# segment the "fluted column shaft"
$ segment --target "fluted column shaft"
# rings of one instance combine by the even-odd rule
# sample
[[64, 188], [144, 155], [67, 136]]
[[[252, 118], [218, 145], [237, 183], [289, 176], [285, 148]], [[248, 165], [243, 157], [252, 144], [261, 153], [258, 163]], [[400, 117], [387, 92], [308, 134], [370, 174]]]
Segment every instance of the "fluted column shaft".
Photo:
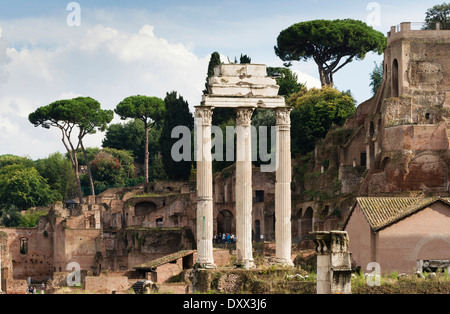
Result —
[[215, 268], [213, 253], [213, 193], [212, 170], [211, 137], [211, 127], [213, 108], [209, 107], [198, 106], [195, 111], [196, 139], [197, 180], [197, 256], [196, 265], [201, 268]]
[[236, 158], [236, 229], [237, 243], [237, 265], [246, 268], [250, 268], [254, 267], [252, 251], [252, 163], [251, 140], [251, 119], [254, 108], [236, 108], [237, 115], [236, 122], [237, 143]]
[[287, 107], [284, 107], [275, 109], [276, 115], [277, 143], [277, 150], [276, 154], [277, 162], [275, 193], [275, 230], [276, 250], [275, 263], [290, 266], [293, 265], [291, 258], [291, 170], [291, 148], [290, 144], [291, 140], [290, 135], [290, 115], [291, 109]]

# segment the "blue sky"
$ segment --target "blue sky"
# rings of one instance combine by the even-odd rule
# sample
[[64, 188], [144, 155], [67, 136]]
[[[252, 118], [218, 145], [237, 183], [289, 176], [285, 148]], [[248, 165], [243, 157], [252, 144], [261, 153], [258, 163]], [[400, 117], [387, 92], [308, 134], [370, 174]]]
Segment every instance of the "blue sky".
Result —
[[[326, 1], [311, 0], [295, 1], [236, 0], [132, 1], [112, 1], [100, 0], [76, 1], [80, 6], [80, 26], [70, 27], [67, 23], [69, 1], [56, 0], [46, 1], [16, 0], [18, 1], [0, 1], [0, 155], [7, 153], [29, 156], [34, 159], [46, 157], [53, 152], [64, 150], [57, 130], [36, 129], [27, 120], [27, 115], [38, 107], [59, 99], [80, 96], [90, 96], [99, 100], [104, 108], [113, 109], [123, 98], [135, 94], [145, 94], [164, 98], [166, 92], [176, 90], [188, 101], [191, 107], [199, 103], [205, 79], [207, 64], [211, 53], [217, 51], [232, 60], [242, 53], [249, 55], [254, 63], [261, 63], [270, 66], [283, 66], [273, 50], [279, 32], [297, 22], [315, 19], [337, 19], [350, 18], [366, 21], [374, 12], [368, 9], [368, 4], [374, 2], [379, 8], [379, 23], [373, 27], [385, 34], [391, 27], [405, 21], [422, 22], [427, 9], [442, 1]], [[350, 90], [359, 103], [371, 97], [369, 75], [374, 66], [374, 62], [382, 62], [382, 56], [369, 53], [363, 61], [354, 61], [335, 74], [336, 87], [341, 90]], [[292, 69], [299, 75], [300, 81], [312, 86], [318, 86], [317, 66], [312, 62], [294, 62]], [[100, 146], [103, 134], [89, 137], [87, 146]]]

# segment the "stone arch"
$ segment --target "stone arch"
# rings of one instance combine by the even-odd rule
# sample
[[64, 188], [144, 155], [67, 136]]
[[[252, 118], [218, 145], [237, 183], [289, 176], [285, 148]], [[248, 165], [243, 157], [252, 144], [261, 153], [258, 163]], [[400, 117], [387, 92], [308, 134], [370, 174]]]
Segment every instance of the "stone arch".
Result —
[[381, 169], [384, 171], [388, 165], [391, 161], [391, 158], [390, 157], [386, 157], [382, 160], [381, 165]]

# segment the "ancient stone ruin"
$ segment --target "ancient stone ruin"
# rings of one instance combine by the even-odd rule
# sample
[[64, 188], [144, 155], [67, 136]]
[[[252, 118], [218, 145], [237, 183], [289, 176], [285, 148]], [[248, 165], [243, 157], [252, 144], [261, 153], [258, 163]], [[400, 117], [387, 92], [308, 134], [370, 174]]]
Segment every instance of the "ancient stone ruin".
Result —
[[215, 75], [209, 79], [209, 93], [203, 97], [201, 106], [196, 106], [197, 152], [197, 240], [198, 259], [196, 263], [203, 268], [214, 268], [214, 263], [212, 251], [213, 225], [213, 185], [211, 147], [211, 122], [214, 108], [236, 108], [237, 126], [236, 183], [235, 187], [236, 205], [237, 264], [248, 269], [254, 266], [252, 252], [252, 192], [251, 119], [253, 111], [257, 108], [269, 108], [276, 111], [277, 137], [275, 199], [275, 207], [276, 223], [275, 227], [276, 255], [276, 261], [280, 264], [292, 265], [291, 256], [291, 225], [290, 221], [291, 209], [291, 164], [290, 141], [290, 108], [286, 107], [284, 97], [278, 95], [278, 88], [275, 79], [268, 77], [265, 65], [245, 64], [223, 64], [215, 68]]

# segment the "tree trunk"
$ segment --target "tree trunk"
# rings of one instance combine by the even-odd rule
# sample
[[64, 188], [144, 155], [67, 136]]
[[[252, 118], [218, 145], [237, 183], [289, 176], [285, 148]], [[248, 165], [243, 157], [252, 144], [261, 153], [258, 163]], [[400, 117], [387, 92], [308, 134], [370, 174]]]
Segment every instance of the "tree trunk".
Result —
[[319, 73], [320, 77], [320, 80], [322, 87], [327, 86], [331, 86], [333, 85], [331, 75], [331, 73], [327, 73], [327, 72], [323, 67], [321, 64], [318, 64]]
[[91, 188], [91, 195], [94, 196], [95, 196], [95, 189], [93, 181], [91, 169], [87, 155], [83, 144], [81, 140], [80, 141], [80, 145], [82, 149], [83, 154], [87, 168], [90, 182]]
[[[66, 136], [66, 134], [67, 130], [62, 126], [57, 126], [61, 129], [62, 135], [62, 141], [67, 151], [71, 161], [73, 168], [77, 185], [77, 192], [80, 204], [83, 204], [83, 194], [82, 192], [80, 179], [79, 177], [78, 162], [76, 154], [76, 150], [73, 149], [73, 145], [70, 141], [70, 136]], [[72, 151], [69, 147], [65, 140], [66, 137], [72, 149]]]
[[79, 176], [78, 163], [76, 155], [76, 152], [73, 153], [73, 158], [75, 162], [73, 164], [75, 176], [77, 184], [77, 191], [79, 199], [79, 203], [82, 204], [83, 204], [83, 195]]
[[146, 122], [145, 124], [145, 155], [144, 168], [145, 184], [148, 184], [149, 182], [149, 148], [148, 150], [149, 142], [149, 131], [150, 129]]

